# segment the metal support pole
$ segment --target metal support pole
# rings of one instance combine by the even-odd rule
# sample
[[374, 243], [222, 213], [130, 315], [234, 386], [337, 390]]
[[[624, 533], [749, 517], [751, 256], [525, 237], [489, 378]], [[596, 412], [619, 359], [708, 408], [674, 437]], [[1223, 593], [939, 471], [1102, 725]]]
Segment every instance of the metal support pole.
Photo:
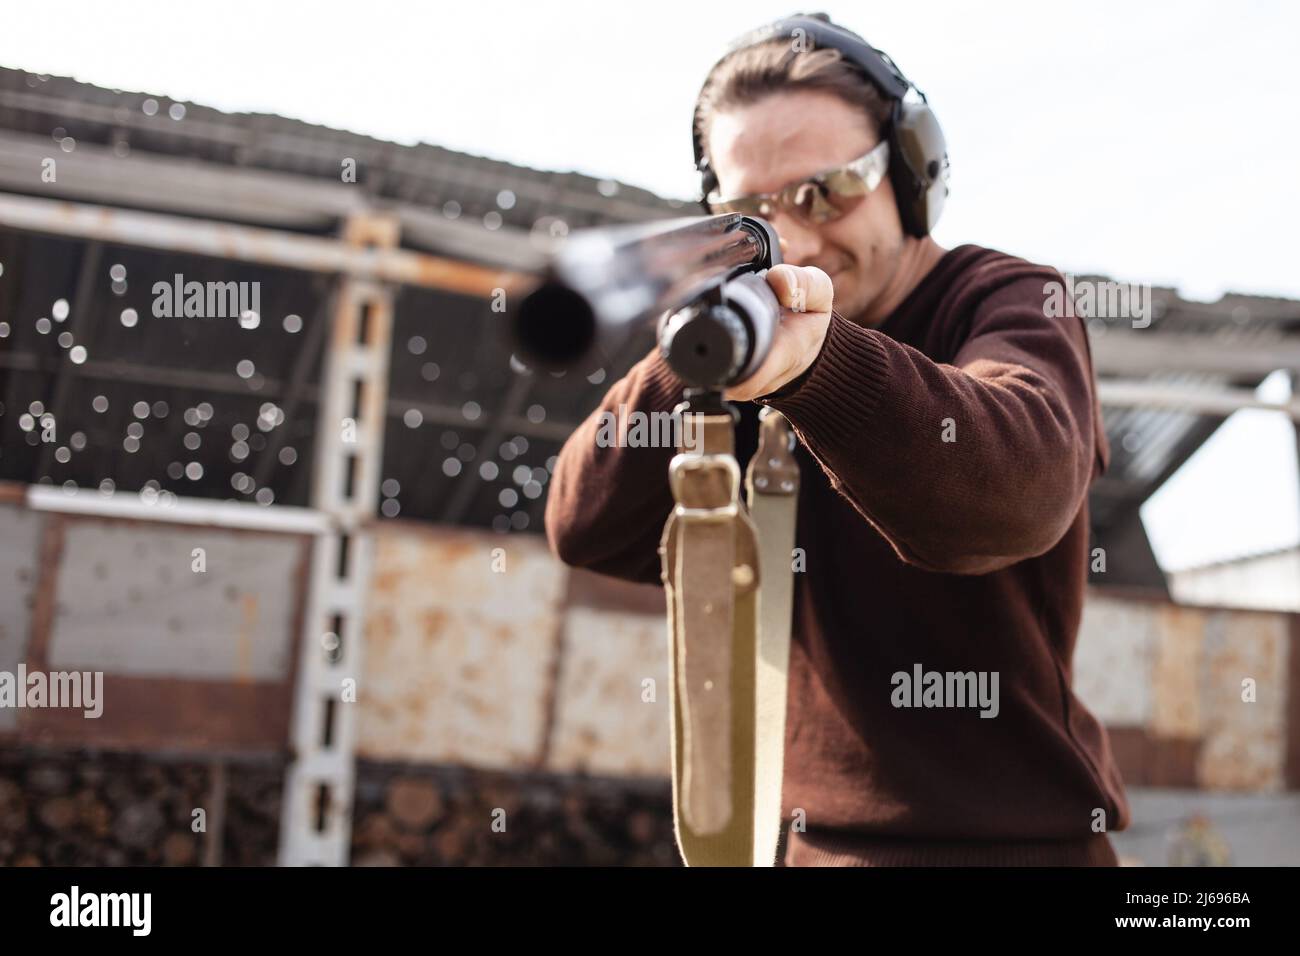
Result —
[[1226, 417], [1239, 410], [1249, 408], [1281, 411], [1295, 421], [1300, 422], [1300, 396], [1293, 395], [1287, 402], [1269, 402], [1258, 398], [1253, 389], [1222, 387], [1212, 388], [1146, 381], [1129, 381], [1104, 379], [1098, 382], [1098, 396], [1102, 406], [1152, 408], [1163, 408], [1196, 414]]
[[[380, 480], [394, 293], [387, 286], [350, 276], [341, 281], [323, 365], [313, 477], [312, 506], [331, 517], [331, 530], [317, 537], [312, 557], [307, 610], [300, 648], [291, 735], [295, 757], [286, 774], [280, 838], [279, 865], [346, 865], [349, 857], [355, 770], [356, 702], [364, 691], [362, 682], [364, 602], [372, 563], [373, 539], [365, 524], [374, 514]], [[396, 219], [371, 216], [348, 220], [344, 240], [360, 250], [396, 247], [399, 229]]]

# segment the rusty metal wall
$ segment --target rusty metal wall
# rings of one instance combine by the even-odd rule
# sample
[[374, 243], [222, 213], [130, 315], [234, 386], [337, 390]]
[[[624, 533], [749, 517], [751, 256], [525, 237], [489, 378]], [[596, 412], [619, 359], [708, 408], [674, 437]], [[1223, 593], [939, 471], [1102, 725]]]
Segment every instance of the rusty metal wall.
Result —
[[[632, 777], [667, 777], [669, 764], [666, 643], [660, 598], [633, 590], [594, 593], [587, 574], [567, 571], [547, 553], [543, 540], [386, 521], [377, 526], [377, 561], [367, 629], [367, 665], [361, 706], [359, 754], [370, 759]], [[1075, 691], [1110, 729], [1127, 780], [1141, 784], [1270, 793], [1288, 788], [1288, 747], [1294, 747], [1289, 674], [1293, 667], [1289, 615], [1187, 607], [1111, 597], [1093, 589], [1089, 595], [1075, 659]], [[1255, 700], [1242, 700], [1245, 679], [1254, 680]], [[505, 562], [493, 571], [494, 553]]]
[[[1201, 783], [1208, 788], [1241, 791], [1272, 792], [1285, 787], [1287, 736], [1287, 703], [1293, 691], [1287, 681], [1291, 653], [1295, 653], [1282, 615], [1217, 612], [1209, 617], [1203, 639], [1204, 664], [1199, 679], [1204, 741], [1199, 769]], [[1247, 679], [1255, 682], [1253, 702], [1243, 699]]]
[[[59, 565], [54, 620], [49, 638], [48, 665], [61, 669], [99, 670], [126, 675], [238, 681], [283, 681], [289, 676], [289, 651], [296, 612], [297, 588], [292, 587], [301, 557], [301, 544], [296, 538], [217, 529], [77, 518], [67, 520]], [[195, 549], [202, 549], [205, 571], [193, 571]]]
[[1159, 772], [1183, 785], [1244, 792], [1272, 792], [1288, 788], [1288, 751], [1298, 732], [1292, 712], [1295, 643], [1289, 614], [1173, 606], [1155, 602], [1111, 598], [1092, 591], [1086, 606], [1075, 660], [1076, 692], [1111, 730], [1112, 739], [1128, 737], [1130, 745], [1121, 749], [1127, 778], [1149, 771], [1151, 762], [1165, 765]]
[[378, 524], [365, 632], [366, 664], [359, 691], [358, 755], [370, 759], [462, 764], [481, 767], [531, 767], [541, 762], [549, 721], [565, 573], [538, 538], [482, 534], [395, 522]]
[[618, 776], [670, 776], [670, 759], [667, 640], [663, 616], [572, 606], [565, 617], [563, 651], [558, 678], [557, 713], [547, 767], [562, 772], [580, 772]]
[[[503, 535], [400, 521], [376, 522], [376, 550], [365, 627], [367, 654], [357, 704], [359, 757], [377, 761], [654, 779], [668, 774], [667, 662], [661, 597], [655, 589], [616, 584], [560, 566], [539, 536]], [[19, 730], [16, 720], [30, 721], [25, 738], [145, 747], [283, 746], [295, 624], [301, 611], [306, 535], [104, 519], [98, 516], [31, 512], [19, 504], [0, 503], [0, 530], [7, 544], [0, 561], [0, 670], [37, 659], [52, 668], [105, 670], [114, 694], [135, 694], [142, 711], [104, 739], [91, 720], [56, 726], [54, 715], [0, 712], [0, 732]], [[1293, 692], [1300, 629], [1287, 614], [1190, 607], [1110, 596], [1095, 590], [1089, 594], [1075, 660], [1075, 691], [1110, 729], [1112, 743], [1129, 784], [1262, 793], [1298, 788], [1300, 708]], [[189, 570], [193, 547], [206, 548], [207, 577]], [[39, 555], [54, 566], [48, 587]]]
[[1151, 677], [1153, 656], [1159, 644], [1158, 619], [1149, 604], [1099, 598], [1094, 591], [1085, 603], [1074, 659], [1074, 684], [1076, 693], [1100, 720], [1108, 724], [1143, 726], [1149, 722], [1153, 706]]
[[0, 736], [17, 744], [191, 753], [273, 754], [285, 751], [294, 673], [293, 658], [302, 612], [304, 570], [312, 542], [311, 525], [279, 519], [256, 506], [234, 505], [224, 509], [140, 508], [137, 496], [97, 496], [86, 502], [69, 495], [67, 509], [52, 507], [62, 499], [6, 485], [0, 509], [0, 533], [5, 543], [0, 564], [0, 670], [100, 672], [97, 714], [88, 715], [85, 708], [57, 706], [0, 709]]
[[366, 630], [367, 663], [362, 685], [358, 755], [369, 759], [628, 776], [668, 777], [669, 760], [666, 640], [662, 616], [644, 607], [594, 607], [570, 586], [571, 573], [551, 556], [540, 536], [508, 536], [387, 521], [377, 526], [375, 563]]

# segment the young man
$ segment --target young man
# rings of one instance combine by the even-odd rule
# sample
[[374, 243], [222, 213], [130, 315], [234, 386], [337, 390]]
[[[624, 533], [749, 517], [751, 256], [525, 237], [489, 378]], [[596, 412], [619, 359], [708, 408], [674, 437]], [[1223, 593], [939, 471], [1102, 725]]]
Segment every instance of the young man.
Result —
[[[888, 165], [902, 160], [889, 150], [894, 105], [848, 54], [780, 33], [729, 53], [709, 74], [696, 115], [696, 135], [716, 181], [711, 206], [766, 216], [779, 233], [785, 263], [767, 278], [786, 310], [770, 355], [755, 375], [726, 392], [743, 409], [736, 442], [742, 468], [756, 445], [757, 405], [770, 405], [785, 414], [797, 434], [801, 481], [798, 540], [807, 568], [796, 576], [783, 794], [783, 816], [807, 823], [788, 834], [787, 865], [1113, 865], [1117, 860], [1105, 832], [1126, 826], [1129, 812], [1105, 732], [1071, 691], [1071, 659], [1079, 625], [1089, 558], [1087, 492], [1108, 459], [1084, 328], [1078, 319], [1047, 318], [1044, 286], [1064, 280], [1056, 270], [971, 244], [945, 251], [922, 229], [907, 226]], [[633, 367], [565, 444], [554, 473], [545, 517], [551, 546], [566, 563], [636, 581], [659, 582], [658, 538], [673, 503], [666, 477], [673, 448], [602, 448], [595, 436], [603, 410], [672, 411], [684, 386], [655, 351]]]

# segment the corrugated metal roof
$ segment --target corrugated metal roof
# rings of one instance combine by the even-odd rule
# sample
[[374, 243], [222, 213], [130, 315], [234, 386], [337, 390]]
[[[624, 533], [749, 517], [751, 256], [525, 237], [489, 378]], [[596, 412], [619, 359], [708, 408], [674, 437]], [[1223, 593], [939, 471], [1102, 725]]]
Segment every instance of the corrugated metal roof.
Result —
[[[1110, 471], [1094, 486], [1092, 514], [1094, 528], [1103, 529], [1115, 522], [1133, 520], [1135, 509], [1175, 472], [1224, 420], [1220, 417], [1162, 408], [1102, 407], [1112, 455]], [[1155, 287], [1152, 291], [1152, 315], [1149, 327], [1133, 328], [1129, 319], [1090, 319], [1088, 325], [1091, 338], [1119, 339], [1120, 349], [1140, 336], [1143, 343], [1155, 340], [1168, 358], [1177, 358], [1179, 351], [1193, 342], [1253, 346], [1266, 366], [1273, 346], [1283, 342], [1295, 343], [1300, 329], [1300, 302], [1282, 298], [1229, 293], [1212, 303], [1182, 299], [1174, 289]], [[1208, 389], [1257, 387], [1268, 374], [1231, 375], [1197, 371], [1151, 371], [1136, 377], [1146, 381]], [[1102, 276], [1084, 276], [1088, 281], [1108, 281]], [[1285, 367], [1279, 358], [1276, 367]]]
[[82, 143], [111, 147], [119, 157], [143, 153], [195, 160], [225, 166], [288, 173], [337, 185], [344, 158], [357, 161], [357, 185], [375, 198], [412, 203], [448, 213], [450, 218], [480, 219], [489, 213], [499, 214], [503, 226], [530, 230], [544, 217], [560, 217], [571, 228], [674, 214], [683, 209], [680, 202], [665, 200], [644, 189], [576, 173], [544, 171], [421, 143], [409, 146], [268, 114], [230, 113], [156, 94], [108, 90], [68, 78], [0, 68], [0, 129], [70, 140], [72, 150]]

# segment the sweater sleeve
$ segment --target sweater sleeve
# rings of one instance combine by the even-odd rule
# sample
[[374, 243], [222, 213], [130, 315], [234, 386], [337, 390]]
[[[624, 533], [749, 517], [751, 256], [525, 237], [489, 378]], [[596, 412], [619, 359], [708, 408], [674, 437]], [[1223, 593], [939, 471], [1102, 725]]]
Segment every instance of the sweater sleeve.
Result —
[[684, 385], [655, 349], [610, 388], [597, 409], [575, 430], [560, 451], [549, 488], [545, 512], [546, 535], [552, 551], [566, 564], [637, 582], [661, 584], [658, 548], [663, 528], [674, 503], [668, 481], [668, 466], [676, 451], [673, 447], [603, 447], [597, 440], [603, 414], [613, 415], [616, 420], [633, 412], [671, 412], [682, 399]]
[[1086, 496], [1094, 468], [1096, 413], [1086, 335], [1079, 320], [1044, 316], [1042, 276], [1017, 278], [989, 294], [970, 311], [970, 330], [949, 364], [937, 363], [917, 349], [833, 314], [821, 352], [795, 386], [758, 400], [783, 412], [836, 490], [886, 538], [902, 561], [930, 571], [972, 574], [989, 573], [1050, 550], [1068, 530]]

